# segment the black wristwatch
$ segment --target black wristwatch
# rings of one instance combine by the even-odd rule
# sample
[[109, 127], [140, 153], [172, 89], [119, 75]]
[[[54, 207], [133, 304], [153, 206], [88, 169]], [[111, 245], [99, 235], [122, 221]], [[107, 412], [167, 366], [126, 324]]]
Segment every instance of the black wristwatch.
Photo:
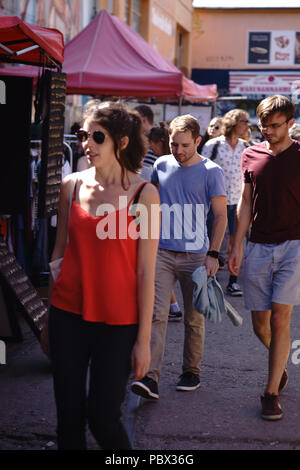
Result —
[[211, 250], [207, 252], [207, 256], [209, 256], [213, 258], [218, 259], [219, 257], [219, 252], [214, 250]]

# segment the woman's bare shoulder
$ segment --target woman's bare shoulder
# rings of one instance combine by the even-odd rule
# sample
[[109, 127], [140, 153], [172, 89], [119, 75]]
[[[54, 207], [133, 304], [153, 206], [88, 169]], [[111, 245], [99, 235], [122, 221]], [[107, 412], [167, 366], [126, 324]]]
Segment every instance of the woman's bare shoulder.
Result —
[[90, 171], [91, 169], [90, 168], [85, 170], [77, 172], [74, 172], [66, 176], [65, 177], [62, 181], [62, 185], [65, 186], [70, 187], [71, 182], [74, 183], [78, 182], [82, 182], [86, 180], [90, 177]]
[[148, 182], [147, 182], [144, 187], [141, 193], [140, 198], [140, 202], [145, 204], [148, 203], [153, 204], [157, 203], [158, 204], [160, 203], [159, 194], [157, 189], [152, 183]]

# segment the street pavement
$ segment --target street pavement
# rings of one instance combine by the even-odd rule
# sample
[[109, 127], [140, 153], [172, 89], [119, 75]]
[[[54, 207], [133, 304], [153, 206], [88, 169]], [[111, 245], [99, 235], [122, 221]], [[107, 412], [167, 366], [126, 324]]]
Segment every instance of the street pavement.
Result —
[[[292, 318], [291, 333], [292, 348], [288, 363], [289, 383], [281, 398], [281, 403], [284, 413], [283, 420], [276, 422], [263, 421], [260, 417], [260, 396], [263, 391], [267, 376], [267, 352], [252, 332], [250, 313], [243, 308], [243, 298], [226, 297], [243, 317], [243, 326], [235, 327], [227, 316], [223, 316], [221, 323], [216, 324], [206, 321], [206, 334], [204, 354], [201, 371], [201, 388], [192, 392], [179, 392], [175, 389], [181, 370], [184, 322], [168, 324], [167, 342], [161, 380], [159, 387], [160, 400], [146, 400], [131, 393], [129, 386], [124, 409], [124, 421], [135, 450], [171, 451], [228, 450], [300, 450], [300, 400], [299, 396], [300, 382], [300, 336], [300, 307], [296, 307]], [[56, 450], [56, 414], [52, 386], [51, 365], [41, 350], [37, 339], [21, 316], [20, 322], [24, 337], [21, 343], [7, 344], [6, 364], [0, 366], [0, 450]], [[225, 289], [229, 273], [225, 268], [216, 275]], [[88, 432], [88, 449], [98, 449], [92, 437]], [[182, 307], [180, 288], [176, 284], [176, 294]]]
[[[206, 332], [205, 347], [200, 376], [201, 384], [200, 388], [192, 392], [176, 392], [176, 383], [181, 372], [183, 336], [184, 327], [183, 323], [168, 323], [167, 342], [161, 380], [159, 386], [159, 401], [140, 399], [135, 409], [136, 420], [134, 441], [135, 449], [176, 450], [300, 450], [300, 402], [299, 398], [300, 380], [300, 366], [292, 362], [300, 362], [300, 307], [295, 307], [291, 325], [291, 341], [293, 346], [288, 363], [289, 384], [281, 396], [281, 404], [284, 414], [282, 421], [273, 422], [263, 421], [260, 416], [260, 396], [263, 392], [266, 383], [268, 362], [266, 349], [253, 333], [250, 312], [245, 310], [242, 297], [233, 297], [225, 295], [227, 299], [243, 317], [243, 326], [235, 327], [227, 316], [222, 316], [222, 323], [216, 324], [206, 321]], [[217, 278], [225, 291], [229, 275], [227, 269], [218, 271]], [[177, 285], [176, 296], [180, 297], [180, 291]], [[243, 279], [240, 275], [239, 282]]]

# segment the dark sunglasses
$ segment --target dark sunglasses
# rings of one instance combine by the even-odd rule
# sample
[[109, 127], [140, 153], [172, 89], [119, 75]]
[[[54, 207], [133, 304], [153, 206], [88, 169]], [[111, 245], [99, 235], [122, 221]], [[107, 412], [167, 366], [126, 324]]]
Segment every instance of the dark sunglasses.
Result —
[[98, 144], [102, 144], [104, 142], [105, 138], [105, 134], [101, 131], [96, 131], [91, 134], [81, 129], [75, 133], [77, 137], [80, 142], [85, 142], [87, 141], [89, 136], [92, 136], [93, 140]]

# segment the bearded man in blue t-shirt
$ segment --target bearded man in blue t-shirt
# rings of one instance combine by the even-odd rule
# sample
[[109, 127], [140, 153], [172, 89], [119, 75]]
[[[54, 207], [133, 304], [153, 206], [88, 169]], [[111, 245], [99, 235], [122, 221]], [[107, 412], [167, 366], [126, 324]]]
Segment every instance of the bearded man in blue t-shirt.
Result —
[[[176, 388], [182, 391], [196, 390], [201, 385], [199, 376], [204, 344], [204, 317], [192, 307], [193, 287], [192, 274], [200, 265], [206, 265], [207, 276], [215, 276], [219, 266], [218, 259], [219, 251], [227, 225], [226, 194], [223, 171], [217, 164], [199, 155], [197, 149], [201, 140], [199, 123], [192, 115], [184, 115], [176, 118], [170, 123], [169, 130], [171, 155], [162, 156], [155, 162], [151, 180], [159, 189], [162, 218], [160, 239], [156, 267], [154, 315], [152, 324], [151, 345], [151, 363], [147, 376], [140, 380], [132, 383], [132, 392], [147, 398], [159, 399], [158, 386], [163, 359], [171, 293], [177, 279], [183, 293], [185, 325], [182, 374]], [[212, 236], [210, 242], [207, 235], [206, 218], [211, 205], [215, 217]]]

